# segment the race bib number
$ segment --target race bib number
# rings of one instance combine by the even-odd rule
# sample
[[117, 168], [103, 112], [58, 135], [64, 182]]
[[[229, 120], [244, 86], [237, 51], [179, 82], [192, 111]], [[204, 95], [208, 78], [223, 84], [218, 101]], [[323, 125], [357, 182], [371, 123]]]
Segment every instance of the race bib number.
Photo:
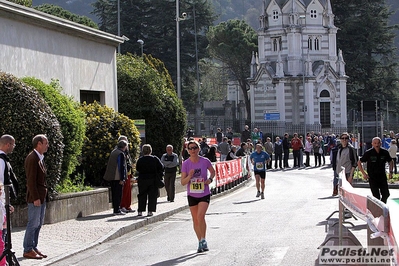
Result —
[[193, 193], [203, 193], [205, 188], [205, 185], [204, 178], [193, 178], [192, 180], [191, 178], [190, 188], [190, 192]]
[[257, 162], [255, 166], [257, 170], [263, 170], [264, 168], [264, 163], [262, 162]]

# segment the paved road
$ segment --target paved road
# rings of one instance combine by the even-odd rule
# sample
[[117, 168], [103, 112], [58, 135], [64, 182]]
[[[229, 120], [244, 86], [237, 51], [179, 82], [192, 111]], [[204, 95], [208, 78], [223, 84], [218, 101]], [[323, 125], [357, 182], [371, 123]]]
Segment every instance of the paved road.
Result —
[[[267, 186], [264, 200], [255, 197], [256, 190], [252, 181], [247, 186], [229, 195], [213, 200], [206, 217], [208, 226], [207, 236], [210, 251], [204, 254], [196, 254], [197, 243], [192, 227], [191, 217], [189, 211], [185, 210], [163, 221], [145, 227], [127, 234], [121, 237], [74, 256], [56, 265], [205, 265], [209, 264], [222, 265], [317, 265], [318, 251], [317, 247], [324, 241], [326, 236], [325, 227], [325, 218], [338, 208], [338, 199], [330, 196], [332, 192], [331, 177], [332, 173], [331, 169], [323, 168], [308, 168], [282, 171], [272, 171], [267, 174]], [[369, 194], [369, 189], [358, 189], [363, 194]], [[365, 233], [359, 233], [360, 238], [364, 238]]]

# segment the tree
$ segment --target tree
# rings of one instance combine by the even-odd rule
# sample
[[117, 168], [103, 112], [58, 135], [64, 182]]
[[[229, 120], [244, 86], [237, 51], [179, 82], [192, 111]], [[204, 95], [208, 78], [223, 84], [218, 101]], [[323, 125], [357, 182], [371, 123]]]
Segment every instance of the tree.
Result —
[[172, 144], [177, 152], [181, 150], [183, 138], [186, 126], [186, 113], [184, 108], [180, 99], [178, 99], [169, 74], [161, 61], [150, 56], [139, 57], [129, 54], [118, 56], [117, 61], [118, 85], [118, 101], [119, 111], [133, 119], [145, 119], [145, 138], [146, 142], [152, 145], [154, 155], [161, 156], [165, 151], [166, 144]]
[[232, 75], [237, 81], [243, 93], [248, 117], [250, 120], [250, 103], [247, 91], [249, 90], [249, 85], [247, 80], [250, 74], [250, 70], [251, 56], [253, 51], [257, 51], [257, 34], [244, 20], [230, 20], [229, 21], [220, 23], [218, 26], [211, 27], [207, 35], [209, 43], [208, 50], [211, 56], [216, 59], [221, 61]]
[[398, 25], [389, 25], [389, 19], [393, 12], [389, 10], [385, 0], [333, 0], [332, 3], [335, 16], [335, 24], [339, 29], [337, 36], [337, 47], [343, 51], [344, 59], [346, 63], [346, 74], [350, 77], [347, 84], [348, 98], [348, 105], [354, 109], [357, 101], [364, 100], [389, 100], [394, 102], [398, 102], [398, 88], [397, 61], [394, 43], [395, 34], [393, 30], [398, 29]]
[[75, 171], [75, 167], [79, 165], [78, 158], [81, 154], [83, 144], [85, 135], [85, 115], [79, 108], [79, 103], [73, 100], [72, 98], [61, 93], [63, 89], [57, 80], [53, 80], [49, 85], [40, 80], [32, 77], [26, 77], [21, 80], [36, 89], [50, 107], [58, 119], [63, 136], [64, 151], [63, 156], [60, 182], [64, 182], [64, 180], [69, 179], [71, 174]]
[[1, 134], [10, 134], [16, 139], [16, 147], [10, 157], [13, 169], [18, 179], [19, 187], [18, 203], [26, 202], [26, 175], [24, 169], [24, 161], [28, 153], [33, 150], [32, 143], [33, 137], [38, 134], [46, 134], [49, 141], [49, 147], [45, 157], [47, 168], [47, 188], [51, 199], [56, 193], [55, 188], [61, 180], [61, 168], [63, 157], [64, 146], [62, 133], [60, 128], [60, 124], [51, 108], [36, 90], [28, 86], [20, 80], [9, 74], [0, 72], [0, 130]]
[[52, 15], [72, 21], [77, 23], [97, 29], [98, 29], [98, 26], [94, 21], [87, 17], [74, 14], [62, 8], [62, 7], [50, 4], [44, 4], [33, 8], [39, 11]]
[[[150, 1], [120, 1], [120, 34], [127, 36], [131, 40], [121, 45], [121, 53], [141, 54], [141, 45], [136, 41], [140, 39], [144, 40], [144, 54], [150, 54], [163, 62], [168, 70], [175, 84], [177, 75], [176, 34], [176, 1], [154, 0]], [[180, 13], [187, 13], [187, 17], [179, 22], [180, 28], [180, 46], [181, 54], [180, 58], [181, 72], [182, 98], [184, 103], [187, 108], [193, 108], [195, 101], [195, 84], [194, 82], [196, 74], [195, 69], [195, 38], [193, 10], [195, 6], [198, 55], [200, 59], [206, 57], [206, 48], [208, 44], [205, 34], [216, 18], [213, 11], [210, 1], [196, 0], [187, 0], [185, 1], [180, 1]], [[100, 29], [114, 34], [118, 34], [117, 27], [118, 23], [117, 18], [117, 0], [108, 1], [98, 0], [94, 4], [94, 12], [100, 20]]]
[[31, 7], [32, 5], [32, 0], [9, 0], [7, 1], [22, 5], [27, 7]]
[[118, 138], [122, 135], [127, 136], [129, 143], [129, 149], [133, 162], [137, 157], [140, 145], [139, 133], [135, 125], [133, 120], [109, 107], [103, 106], [96, 102], [89, 104], [84, 103], [81, 108], [86, 115], [86, 133], [85, 142], [82, 149], [82, 163], [78, 170], [80, 173], [85, 175], [85, 183], [95, 186], [100, 186], [106, 184], [103, 178], [111, 151], [116, 147]]

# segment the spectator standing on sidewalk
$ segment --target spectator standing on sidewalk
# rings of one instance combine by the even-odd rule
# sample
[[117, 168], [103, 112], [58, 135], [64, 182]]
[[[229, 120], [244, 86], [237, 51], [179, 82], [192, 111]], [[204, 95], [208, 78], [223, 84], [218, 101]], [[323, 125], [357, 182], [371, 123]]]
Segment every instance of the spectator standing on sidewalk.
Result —
[[236, 152], [236, 156], [238, 157], [242, 157], [247, 155], [246, 151], [247, 147], [247, 143], [246, 142], [242, 142], [239, 149]]
[[127, 171], [126, 154], [125, 154], [127, 147], [127, 141], [121, 139], [118, 143], [116, 148], [111, 152], [104, 177], [105, 180], [110, 181], [111, 185], [112, 202], [113, 210], [114, 215], [124, 215], [127, 213], [121, 209], [121, 201], [122, 197], [123, 187], [127, 179]]
[[226, 135], [225, 135], [228, 139], [232, 141], [233, 139], [233, 134], [232, 129], [233, 128], [229, 127], [227, 129]]
[[236, 146], [231, 146], [231, 149], [226, 158], [226, 161], [233, 160], [238, 158], [238, 156], [236, 156], [236, 152], [237, 150]]
[[284, 168], [282, 166], [283, 147], [282, 143], [279, 137], [276, 137], [276, 140], [274, 144], [275, 163], [275, 169], [277, 169], [277, 162], [278, 164], [280, 169]]
[[241, 134], [241, 142], [247, 142], [248, 139], [251, 139], [251, 131], [250, 133], [248, 125], [245, 125], [245, 127]]
[[391, 157], [393, 161], [394, 171], [395, 174], [397, 174], [397, 153], [398, 149], [396, 140], [394, 139], [392, 139], [388, 151], [389, 152]]
[[260, 138], [260, 134], [257, 128], [255, 127], [253, 130], [252, 134], [251, 132], [251, 138], [253, 145], [257, 145], [256, 144]]
[[220, 161], [226, 161], [227, 156], [230, 151], [230, 144], [229, 146], [227, 137], [224, 137], [223, 140], [223, 142], [219, 144], [217, 148], [219, 153], [220, 153]]
[[[390, 194], [389, 192], [385, 168], [387, 161], [389, 164], [389, 178], [392, 179], [393, 162], [391, 157], [388, 151], [381, 147], [381, 139], [378, 137], [374, 137], [372, 141], [372, 148], [367, 150], [363, 155], [358, 162], [359, 169], [362, 173], [364, 178], [369, 181], [370, 188], [372, 193], [374, 197], [386, 203], [388, 198]], [[363, 168], [362, 163], [367, 163], [367, 174]]]
[[217, 144], [219, 145], [223, 140], [223, 134], [221, 130], [221, 128], [217, 128], [217, 133], [215, 135]]
[[263, 148], [261, 144], [257, 144], [255, 148], [256, 149], [250, 156], [251, 161], [254, 166], [254, 176], [255, 174], [257, 192], [256, 197], [262, 196], [261, 197], [261, 199], [264, 199], [265, 180], [266, 176], [266, 165], [269, 161], [270, 160], [270, 156], [264, 150], [263, 152]]
[[323, 167], [325, 164], [325, 146], [324, 141], [322, 136], [319, 136], [320, 146], [321, 148], [320, 153], [321, 157], [323, 160]]
[[347, 180], [351, 185], [353, 178], [354, 172], [357, 166], [358, 160], [358, 158], [356, 150], [349, 142], [350, 137], [348, 133], [344, 132], [345, 133], [342, 133], [340, 137], [340, 141], [341, 145], [338, 149], [336, 156], [336, 171], [338, 175], [341, 171], [341, 167], [345, 168], [345, 175]]
[[[194, 230], [197, 236], [199, 243], [197, 251], [199, 253], [209, 250], [206, 239], [206, 224], [205, 217], [210, 201], [210, 193], [209, 184], [212, 182], [215, 175], [215, 171], [210, 161], [206, 158], [199, 156], [199, 144], [195, 141], [190, 141], [187, 148], [190, 154], [190, 158], [182, 163], [181, 183], [183, 186], [187, 184], [187, 194], [188, 202], [193, 221]], [[210, 172], [210, 176], [208, 179], [208, 170]]]
[[314, 155], [315, 163], [315, 167], [320, 166], [321, 166], [321, 151], [322, 153], [321, 142], [319, 140], [318, 136], [314, 136], [314, 140], [312, 144], [312, 147]]
[[200, 143], [200, 155], [202, 156], [206, 156], [206, 155], [209, 151], [209, 145], [207, 143], [207, 139], [204, 137], [203, 137], [201, 142]]
[[289, 158], [289, 152], [290, 144], [288, 138], [289, 137], [288, 133], [285, 133], [282, 141], [283, 149], [284, 154], [283, 161], [284, 168], [289, 168], [288, 160]]
[[[12, 153], [15, 147], [15, 140], [13, 136], [6, 134], [0, 137], [0, 184], [12, 185], [9, 186], [10, 198], [16, 198], [19, 188], [18, 181], [13, 171], [8, 154]], [[5, 210], [5, 204], [6, 200], [5, 197], [5, 193], [0, 193], [0, 203], [3, 202], [4, 215], [6, 215]], [[7, 237], [6, 239], [7, 230], [6, 226], [3, 226], [2, 235], [3, 245], [6, 241]], [[10, 205], [10, 213], [14, 212], [14, 207]], [[3, 250], [0, 246], [0, 251]]]
[[291, 146], [293, 150], [294, 166], [295, 167], [300, 167], [300, 161], [299, 157], [300, 153], [300, 150], [302, 146], [302, 143], [298, 137], [298, 134], [296, 133], [294, 133], [293, 138], [291, 141]]
[[165, 175], [164, 176], [165, 187], [167, 194], [167, 201], [174, 202], [175, 194], [175, 183], [176, 177], [177, 167], [179, 164], [179, 162], [177, 154], [173, 152], [173, 146], [171, 145], [167, 145], [166, 148], [166, 153], [162, 155], [161, 160], [161, 161], [164, 166]]
[[152, 151], [152, 147], [148, 144], [144, 144], [142, 148], [142, 152], [143, 156], [139, 158], [136, 164], [136, 169], [139, 173], [138, 178], [138, 216], [142, 216], [142, 212], [146, 211], [147, 200], [148, 198], [148, 209], [147, 216], [153, 216], [153, 212], [157, 212], [156, 211], [158, 192], [157, 180], [156, 179], [163, 175], [164, 167], [158, 157], [151, 155]]
[[28, 208], [28, 220], [23, 243], [23, 257], [30, 259], [40, 259], [48, 257], [37, 249], [40, 230], [44, 222], [46, 208], [47, 190], [46, 176], [47, 170], [44, 161], [44, 155], [47, 151], [49, 146], [47, 137], [42, 134], [35, 136], [32, 141], [34, 150], [26, 157], [25, 161], [26, 185], [27, 189], [26, 196]]
[[209, 160], [212, 162], [217, 162], [217, 158], [216, 153], [217, 150], [215, 146], [211, 146], [208, 153], [203, 157], [210, 159]]
[[265, 150], [268, 154], [270, 157], [270, 159], [267, 164], [266, 168], [268, 169], [272, 169], [272, 162], [273, 146], [273, 142], [272, 144], [271, 139], [272, 138], [268, 137], [267, 136], [266, 141], [264, 144]]
[[312, 140], [310, 136], [310, 135], [306, 137], [305, 146], [304, 150], [306, 157], [305, 166], [308, 167], [310, 166], [310, 155], [312, 151]]
[[131, 208], [132, 194], [131, 188], [132, 170], [132, 163], [133, 165], [132, 159], [129, 152], [129, 144], [128, 139], [126, 136], [122, 135], [118, 138], [118, 142], [122, 140], [125, 140], [128, 144], [126, 149], [124, 153], [125, 153], [126, 163], [127, 173], [127, 177], [125, 182], [124, 182], [121, 201], [120, 205], [121, 211], [126, 212], [132, 212], [136, 211]]

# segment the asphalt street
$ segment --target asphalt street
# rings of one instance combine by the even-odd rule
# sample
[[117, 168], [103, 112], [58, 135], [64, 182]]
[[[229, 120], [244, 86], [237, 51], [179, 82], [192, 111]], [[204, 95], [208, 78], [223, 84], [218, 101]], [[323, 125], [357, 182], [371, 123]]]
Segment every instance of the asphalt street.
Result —
[[[265, 196], [264, 200], [255, 197], [256, 191], [253, 181], [231, 194], [212, 200], [206, 218], [208, 227], [207, 238], [210, 251], [202, 254], [196, 254], [197, 242], [192, 226], [191, 215], [187, 209], [164, 220], [141, 228], [126, 234], [116, 239], [75, 255], [55, 265], [211, 265], [318, 265], [318, 247], [326, 239], [326, 218], [334, 211], [338, 209], [338, 197], [331, 197], [332, 189], [332, 169], [327, 167], [281, 170], [273, 170], [267, 173]], [[359, 230], [355, 233], [359, 237], [359, 241], [365, 243], [366, 230]], [[359, 192], [365, 195], [370, 194], [369, 189], [359, 188]], [[399, 196], [398, 191], [391, 191], [392, 197]]]

